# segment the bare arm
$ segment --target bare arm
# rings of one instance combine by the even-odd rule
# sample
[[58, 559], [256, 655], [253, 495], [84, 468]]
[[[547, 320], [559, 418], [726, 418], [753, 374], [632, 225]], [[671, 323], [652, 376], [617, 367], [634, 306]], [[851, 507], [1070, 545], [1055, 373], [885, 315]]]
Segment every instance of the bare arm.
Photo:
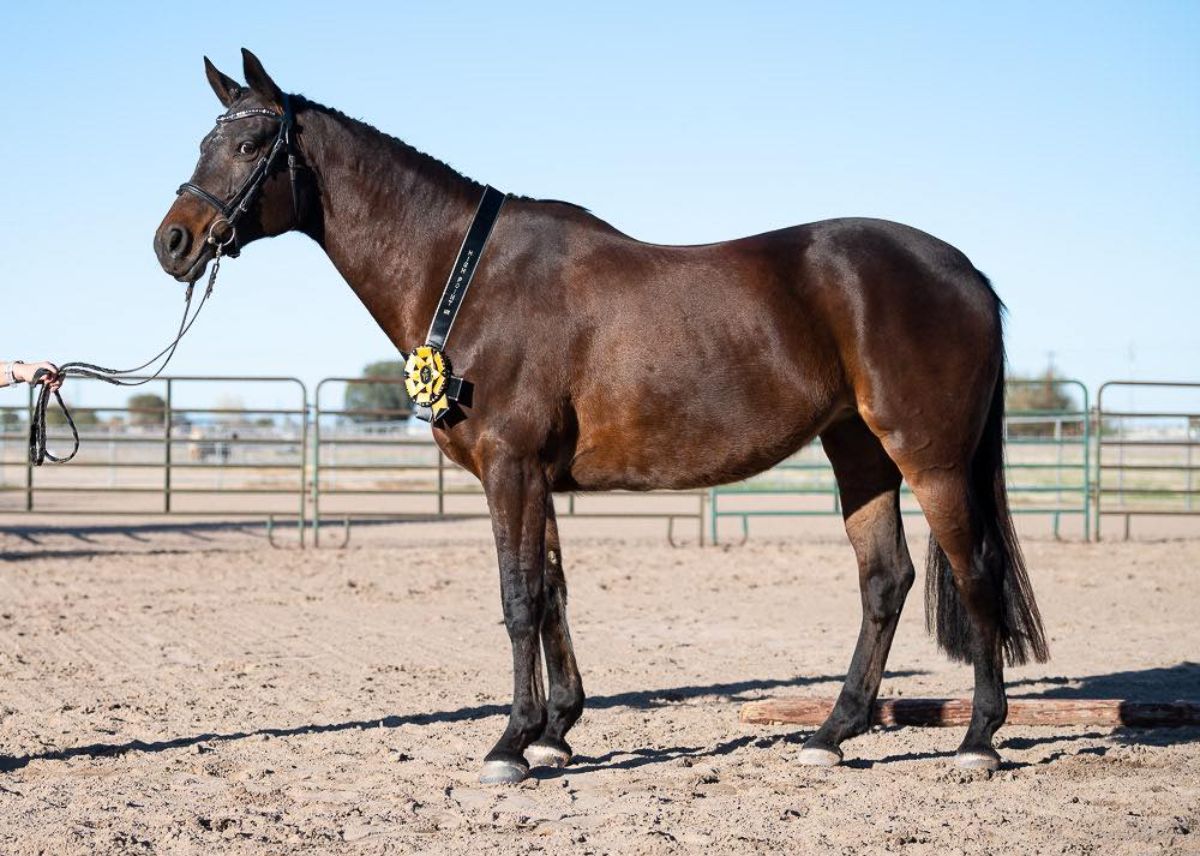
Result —
[[52, 363], [45, 361], [27, 363], [20, 361], [6, 361], [0, 363], [0, 387], [12, 385], [16, 383], [34, 383], [34, 375], [40, 370], [45, 370], [49, 373], [37, 381], [43, 383], [56, 390], [62, 386], [62, 380], [58, 368]]

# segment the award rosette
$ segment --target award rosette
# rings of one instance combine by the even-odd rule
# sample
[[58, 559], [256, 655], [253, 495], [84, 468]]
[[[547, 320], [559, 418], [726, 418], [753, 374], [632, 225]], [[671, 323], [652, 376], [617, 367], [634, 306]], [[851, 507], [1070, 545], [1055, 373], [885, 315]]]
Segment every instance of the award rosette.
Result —
[[407, 393], [419, 409], [417, 414], [422, 417], [421, 408], [428, 412], [428, 421], [435, 422], [449, 409], [450, 399], [447, 393], [452, 376], [448, 360], [441, 351], [431, 345], [423, 345], [418, 347], [408, 356], [405, 367], [405, 385]]

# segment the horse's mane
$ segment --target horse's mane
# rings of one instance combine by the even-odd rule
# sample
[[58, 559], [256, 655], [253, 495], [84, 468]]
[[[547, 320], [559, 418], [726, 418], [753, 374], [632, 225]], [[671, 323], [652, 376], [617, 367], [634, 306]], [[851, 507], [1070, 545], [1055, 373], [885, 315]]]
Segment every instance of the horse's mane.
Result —
[[[462, 182], [476, 190], [482, 190], [483, 184], [462, 173], [449, 164], [362, 120], [350, 116], [339, 110], [320, 103], [301, 95], [295, 95], [301, 106], [321, 112], [330, 116], [366, 137], [373, 139], [399, 159], [409, 162], [414, 161], [443, 174], [448, 180]], [[560, 200], [534, 198], [510, 193], [508, 197], [518, 200], [549, 203], [568, 206], [588, 213], [587, 208], [574, 203]]]

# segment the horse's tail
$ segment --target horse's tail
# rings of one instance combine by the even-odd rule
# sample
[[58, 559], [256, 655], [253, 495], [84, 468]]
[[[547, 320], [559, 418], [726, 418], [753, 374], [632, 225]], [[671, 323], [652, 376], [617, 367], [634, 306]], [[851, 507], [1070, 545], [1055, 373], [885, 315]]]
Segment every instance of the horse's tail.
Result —
[[[1037, 662], [1044, 662], [1050, 657], [1043, 627], [1009, 509], [1003, 461], [1004, 427], [1004, 374], [1002, 361], [982, 435], [972, 458], [969, 482], [972, 526], [975, 530], [974, 573], [985, 579], [990, 578], [998, 599], [999, 641], [1010, 664], [1023, 664], [1032, 656]], [[958, 592], [947, 556], [931, 535], [927, 557], [926, 580], [926, 622], [928, 630], [935, 634], [939, 645], [951, 658], [969, 663], [973, 661], [972, 623]]]

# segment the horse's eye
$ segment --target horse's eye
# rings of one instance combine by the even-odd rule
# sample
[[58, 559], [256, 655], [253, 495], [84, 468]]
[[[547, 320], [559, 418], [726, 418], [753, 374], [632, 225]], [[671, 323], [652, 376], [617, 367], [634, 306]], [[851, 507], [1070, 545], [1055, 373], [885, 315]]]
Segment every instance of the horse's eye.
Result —
[[252, 154], [256, 150], [256, 145], [250, 141], [244, 141], [239, 144], [238, 149], [239, 154], [246, 155]]

